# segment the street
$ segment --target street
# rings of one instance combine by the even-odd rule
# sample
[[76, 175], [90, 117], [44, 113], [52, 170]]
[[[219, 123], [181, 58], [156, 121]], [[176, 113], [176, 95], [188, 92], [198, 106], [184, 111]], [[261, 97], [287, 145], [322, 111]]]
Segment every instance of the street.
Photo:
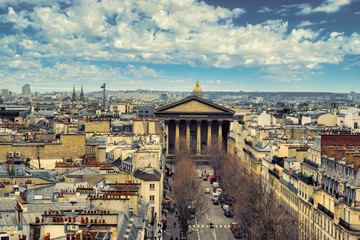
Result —
[[[230, 229], [230, 223], [234, 220], [231, 218], [227, 218], [224, 216], [224, 212], [221, 207], [221, 205], [213, 205], [211, 198], [213, 192], [212, 187], [209, 180], [204, 181], [200, 177], [199, 180], [206, 196], [208, 201], [208, 206], [209, 208], [206, 214], [201, 217], [201, 218], [196, 220], [196, 224], [190, 225], [189, 230], [188, 239], [194, 240], [195, 239], [202, 239], [206, 240], [211, 239], [218, 240], [230, 239], [234, 239], [233, 235]], [[167, 213], [167, 219], [168, 225], [163, 238], [166, 240], [170, 240], [171, 236], [175, 240], [177, 236], [179, 240], [179, 225], [177, 221], [175, 228], [173, 224], [177, 219], [175, 217], [175, 213]], [[202, 172], [205, 168], [209, 173], [210, 166], [198, 166], [198, 169], [202, 169]], [[205, 188], [210, 188], [210, 194], [205, 193]], [[213, 228], [210, 228], [210, 223], [213, 223]], [[167, 193], [171, 195], [170, 191]]]

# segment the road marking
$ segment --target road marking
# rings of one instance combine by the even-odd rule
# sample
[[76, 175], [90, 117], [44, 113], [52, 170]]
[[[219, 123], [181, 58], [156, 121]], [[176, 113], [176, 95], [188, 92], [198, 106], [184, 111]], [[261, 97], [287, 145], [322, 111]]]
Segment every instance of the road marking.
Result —
[[204, 226], [205, 225], [201, 225], [202, 229]]
[[198, 229], [200, 226], [201, 225], [197, 225]]
[[210, 220], [208, 217], [207, 213], [205, 213], [205, 215], [208, 221]]
[[219, 225], [215, 225], [215, 228], [219, 227], [217, 226]]
[[215, 230], [215, 228], [211, 229], [210, 230], [214, 237], [214, 240], [217, 240]]
[[222, 228], [222, 225], [219, 225], [220, 228]]

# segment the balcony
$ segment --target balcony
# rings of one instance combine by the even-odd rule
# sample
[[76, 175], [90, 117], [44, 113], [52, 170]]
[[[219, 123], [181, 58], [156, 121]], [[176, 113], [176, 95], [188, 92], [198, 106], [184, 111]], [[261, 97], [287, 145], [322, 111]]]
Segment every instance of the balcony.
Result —
[[252, 146], [252, 142], [250, 141], [245, 140], [244, 143], [247, 145]]
[[360, 224], [351, 224], [347, 222], [341, 218], [339, 218], [339, 225], [348, 230], [353, 231], [359, 231], [360, 229]]
[[313, 180], [312, 177], [301, 174], [297, 175], [299, 176], [299, 180], [300, 180], [308, 185], [312, 185], [313, 184]]
[[341, 218], [339, 218], [339, 224], [345, 228], [345, 229], [350, 230], [352, 230], [350, 228], [350, 224], [345, 221]]
[[323, 206], [324, 205], [318, 204], [318, 209], [324, 213], [332, 219], [334, 219], [334, 213], [332, 212], [328, 209]]
[[269, 174], [270, 174], [276, 178], [279, 179], [279, 176], [276, 172], [269, 169], [268, 170]]
[[261, 160], [255, 157], [251, 152], [252, 151], [246, 150], [248, 149], [243, 148], [244, 153], [246, 153], [249, 157], [250, 158], [254, 161], [256, 162], [260, 162]]
[[306, 164], [316, 169], [320, 166], [319, 165], [305, 158], [304, 157], [303, 164]]

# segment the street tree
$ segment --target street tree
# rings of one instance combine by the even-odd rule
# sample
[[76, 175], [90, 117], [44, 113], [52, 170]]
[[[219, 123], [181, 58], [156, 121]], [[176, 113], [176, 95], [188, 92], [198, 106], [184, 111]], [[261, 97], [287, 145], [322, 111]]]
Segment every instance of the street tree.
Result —
[[276, 191], [276, 186], [271, 178], [265, 179], [252, 173], [247, 167], [246, 163], [236, 156], [228, 154], [223, 151], [219, 151], [218, 148], [213, 148], [210, 157], [210, 162], [213, 167], [217, 169], [217, 173], [221, 178], [221, 186], [224, 192], [232, 199], [233, 205], [234, 217], [238, 222], [244, 239], [262, 239], [267, 240], [274, 239], [297, 239], [297, 233], [298, 226], [296, 220], [286, 211], [279, 198]]
[[271, 178], [265, 180], [262, 178], [248, 171], [243, 162], [234, 156], [229, 156], [227, 161], [223, 163], [221, 168], [222, 180], [222, 184], [234, 202], [233, 207], [235, 217], [239, 223], [242, 234], [245, 239], [275, 240], [297, 239], [298, 235], [298, 226], [295, 219], [287, 212], [282, 204], [280, 199], [277, 194], [276, 186]]
[[192, 159], [184, 154], [179, 154], [176, 156], [175, 175], [174, 173], [172, 192], [175, 203], [178, 211], [179, 222], [182, 228], [183, 235], [186, 236], [188, 232], [190, 225], [194, 224], [196, 220], [202, 217], [206, 212], [208, 208], [206, 197], [202, 190], [201, 186], [201, 182], [197, 176], [196, 167]]

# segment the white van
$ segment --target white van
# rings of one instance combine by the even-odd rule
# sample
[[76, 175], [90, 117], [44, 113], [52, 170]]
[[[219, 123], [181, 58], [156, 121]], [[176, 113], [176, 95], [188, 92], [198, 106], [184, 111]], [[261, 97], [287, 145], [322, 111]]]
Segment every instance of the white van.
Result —
[[212, 185], [213, 189], [215, 189], [219, 187], [219, 183], [217, 182], [213, 182]]

